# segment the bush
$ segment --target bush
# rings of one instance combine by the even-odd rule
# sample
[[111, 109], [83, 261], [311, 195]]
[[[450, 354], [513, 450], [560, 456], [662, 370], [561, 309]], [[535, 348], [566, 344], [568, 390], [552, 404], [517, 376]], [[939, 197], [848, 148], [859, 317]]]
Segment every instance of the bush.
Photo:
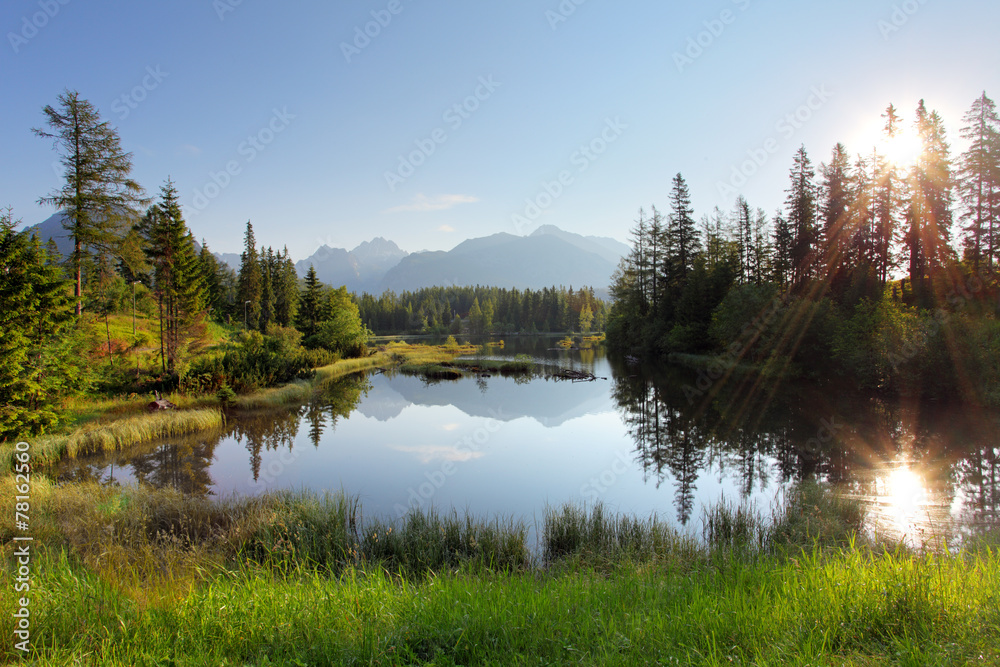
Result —
[[276, 336], [264, 336], [257, 332], [244, 333], [237, 347], [221, 356], [197, 359], [190, 366], [181, 382], [181, 390], [190, 393], [207, 393], [218, 392], [225, 384], [238, 394], [246, 394], [260, 389], [290, 382], [296, 379], [310, 379], [314, 374], [312, 367], [332, 363], [333, 355], [322, 352], [307, 352], [298, 346], [299, 334], [284, 329], [275, 332]]

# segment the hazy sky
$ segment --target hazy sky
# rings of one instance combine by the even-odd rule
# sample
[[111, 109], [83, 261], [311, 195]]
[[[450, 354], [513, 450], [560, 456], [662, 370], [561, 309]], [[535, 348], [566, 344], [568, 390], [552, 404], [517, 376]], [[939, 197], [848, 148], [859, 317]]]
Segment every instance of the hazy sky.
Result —
[[259, 244], [286, 246], [301, 259], [323, 244], [349, 248], [380, 234], [409, 250], [450, 248], [465, 238], [501, 232], [528, 233], [541, 224], [624, 240], [640, 206], [668, 208], [669, 180], [680, 171], [690, 184], [697, 216], [732, 205], [733, 192], [719, 193], [740, 166], [751, 175], [740, 188], [752, 205], [772, 211], [782, 203], [794, 152], [803, 142], [816, 164], [826, 159], [835, 142], [843, 141], [851, 152], [868, 151], [878, 136], [881, 112], [892, 101], [910, 122], [920, 97], [944, 116], [953, 149], [964, 149], [957, 132], [962, 116], [981, 91], [1000, 97], [1000, 5], [993, 0], [841, 0], [830, 2], [727, 0], [699, 3], [591, 0], [268, 2], [261, 0], [88, 1], [82, 0], [5, 0], [0, 7], [0, 204], [31, 225], [53, 213], [35, 202], [59, 184], [51, 143], [30, 133], [44, 122], [41, 110], [67, 88], [76, 90], [118, 128], [125, 149], [134, 153], [135, 177], [153, 194], [169, 175], [176, 182], [192, 230], [218, 252], [239, 252], [246, 219], [252, 219]]

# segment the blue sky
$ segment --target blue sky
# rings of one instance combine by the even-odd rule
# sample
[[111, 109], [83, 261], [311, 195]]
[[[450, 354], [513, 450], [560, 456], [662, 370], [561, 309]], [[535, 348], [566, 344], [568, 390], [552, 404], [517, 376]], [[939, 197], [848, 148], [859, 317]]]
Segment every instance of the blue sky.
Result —
[[793, 152], [803, 143], [817, 164], [842, 140], [851, 152], [868, 151], [877, 139], [881, 111], [892, 101], [909, 121], [920, 97], [944, 116], [954, 150], [964, 148], [957, 132], [962, 116], [981, 91], [1000, 96], [1000, 5], [982, 0], [792, 2], [788, 0], [720, 0], [702, 3], [590, 0], [275, 2], [259, 0], [178, 0], [171, 2], [55, 0], [6, 0], [0, 7], [0, 204], [31, 225], [53, 213], [36, 202], [59, 184], [51, 144], [30, 132], [43, 123], [41, 109], [66, 88], [75, 89], [118, 128], [125, 149], [134, 153], [135, 176], [151, 194], [169, 177], [174, 178], [194, 234], [219, 252], [239, 252], [245, 223], [252, 218], [259, 244], [287, 247], [301, 259], [323, 244], [350, 248], [377, 235], [393, 239], [406, 250], [449, 249], [465, 238], [501, 232], [528, 233], [541, 224], [624, 240], [640, 206], [668, 208], [670, 179], [681, 171], [690, 185], [697, 216], [732, 206], [732, 193], [719, 190], [745, 161], [750, 177], [735, 181], [752, 205], [772, 211], [782, 203]]

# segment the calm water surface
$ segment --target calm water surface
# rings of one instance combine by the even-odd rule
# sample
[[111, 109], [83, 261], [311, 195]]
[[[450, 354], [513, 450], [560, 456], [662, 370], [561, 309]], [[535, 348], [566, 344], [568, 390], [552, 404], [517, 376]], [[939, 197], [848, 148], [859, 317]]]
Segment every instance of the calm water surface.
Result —
[[1000, 500], [1000, 414], [966, 408], [881, 401], [830, 388], [773, 386], [735, 379], [716, 380], [677, 368], [633, 366], [609, 360], [601, 349], [555, 350], [555, 338], [508, 339], [496, 356], [532, 355], [539, 362], [590, 371], [600, 378], [594, 382], [488, 377], [431, 383], [399, 374], [370, 374], [328, 383], [314, 403], [296, 409], [231, 419], [226, 434], [158, 442], [136, 453], [94, 457], [66, 464], [60, 477], [123, 484], [139, 481], [201, 495], [252, 495], [275, 489], [343, 490], [360, 497], [366, 515], [397, 516], [414, 506], [534, 519], [549, 505], [602, 502], [609, 508], [639, 515], [655, 514], [695, 533], [700, 530], [703, 509], [722, 500], [753, 503], [765, 512], [780, 502], [790, 485], [809, 476], [825, 480], [870, 506], [871, 527], [915, 545], [948, 536], [953, 540], [998, 523]]

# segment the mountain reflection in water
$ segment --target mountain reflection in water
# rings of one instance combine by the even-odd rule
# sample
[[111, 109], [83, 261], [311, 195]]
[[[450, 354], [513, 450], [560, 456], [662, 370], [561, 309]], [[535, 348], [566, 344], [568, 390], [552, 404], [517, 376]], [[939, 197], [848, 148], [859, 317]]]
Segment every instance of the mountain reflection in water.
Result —
[[346, 378], [326, 383], [307, 406], [231, 417], [224, 432], [155, 443], [138, 451], [91, 457], [62, 464], [59, 478], [117, 483], [141, 482], [194, 495], [251, 494], [274, 488], [340, 490], [359, 494], [368, 513], [390, 514], [413, 506], [466, 509], [481, 514], [517, 514], [529, 518], [548, 504], [602, 501], [617, 509], [644, 515], [654, 512], [679, 524], [697, 526], [701, 510], [721, 499], [755, 501], [765, 513], [791, 483], [815, 476], [869, 506], [872, 529], [915, 544], [946, 536], [961, 538], [998, 524], [1000, 497], [1000, 414], [973, 408], [887, 401], [813, 385], [775, 387], [740, 378], [699, 385], [697, 375], [675, 367], [628, 366], [609, 361], [600, 347], [582, 350], [553, 350], [553, 339], [510, 339], [498, 355], [530, 354], [541, 361], [586, 370], [608, 380], [579, 384], [536, 377], [529, 381], [498, 377], [435, 382], [390, 373]]

